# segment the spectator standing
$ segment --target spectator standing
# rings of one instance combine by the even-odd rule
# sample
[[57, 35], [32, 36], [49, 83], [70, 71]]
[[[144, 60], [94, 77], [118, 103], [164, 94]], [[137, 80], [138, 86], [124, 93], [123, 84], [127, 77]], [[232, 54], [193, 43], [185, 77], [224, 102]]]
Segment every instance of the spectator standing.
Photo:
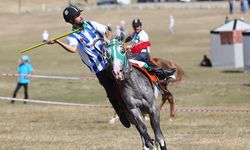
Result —
[[42, 36], [43, 40], [43, 42], [44, 42], [48, 41], [49, 37], [49, 34], [47, 30], [45, 29], [43, 32]]
[[241, 20], [244, 20], [244, 17], [248, 9], [248, 0], [240, 0], [241, 11], [243, 16], [242, 15]]
[[172, 33], [174, 33], [174, 28], [175, 20], [173, 15], [170, 15], [169, 18], [169, 29], [170, 33], [174, 34]]
[[231, 15], [234, 13], [235, 7], [235, 0], [229, 0], [229, 11]]
[[121, 41], [125, 41], [124, 40], [127, 35], [127, 32], [125, 28], [125, 26], [126, 22], [123, 20], [121, 20], [119, 25], [117, 25], [116, 30], [116, 38]]
[[[13, 94], [13, 98], [16, 98], [16, 96], [19, 90], [23, 85], [24, 89], [24, 99], [28, 99], [29, 98], [28, 95], [28, 86], [30, 82], [30, 80], [28, 76], [28, 75], [32, 74], [33, 70], [31, 63], [30, 65], [30, 60], [28, 56], [27, 55], [23, 55], [20, 60], [20, 63], [17, 70], [18, 70], [19, 76], [17, 85]], [[11, 103], [13, 103], [16, 101], [12, 100]], [[26, 104], [26, 101], [24, 101], [24, 104]]]

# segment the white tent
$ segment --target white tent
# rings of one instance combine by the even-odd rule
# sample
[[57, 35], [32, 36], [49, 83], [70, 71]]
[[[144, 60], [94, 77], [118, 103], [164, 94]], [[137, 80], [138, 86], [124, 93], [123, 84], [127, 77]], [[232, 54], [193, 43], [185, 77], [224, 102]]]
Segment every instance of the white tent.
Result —
[[244, 69], [250, 71], [250, 30], [246, 30], [248, 31], [243, 32], [243, 47], [244, 63]]
[[131, 0], [118, 0], [116, 1], [120, 4], [122, 4], [126, 5], [131, 4]]
[[232, 20], [227, 23], [220, 26], [211, 31], [211, 49], [212, 59], [211, 57], [213, 67], [236, 68], [243, 68], [243, 47], [242, 32], [248, 29], [250, 29], [250, 24], [248, 24], [240, 20]]

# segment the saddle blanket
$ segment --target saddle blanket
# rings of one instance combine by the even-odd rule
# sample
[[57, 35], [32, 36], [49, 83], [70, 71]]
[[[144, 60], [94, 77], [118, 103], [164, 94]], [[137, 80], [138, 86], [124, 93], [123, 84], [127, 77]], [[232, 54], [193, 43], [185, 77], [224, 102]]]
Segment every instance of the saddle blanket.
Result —
[[155, 83], [159, 81], [158, 77], [153, 73], [149, 71], [150, 69], [150, 67], [144, 62], [132, 59], [129, 59], [129, 62], [131, 62], [133, 66], [134, 67], [138, 69], [148, 77], [151, 81]]
[[129, 59], [129, 62], [133, 63], [131, 64], [136, 64], [140, 67], [144, 67], [145, 69], [149, 69], [149, 66], [144, 62], [133, 59]]

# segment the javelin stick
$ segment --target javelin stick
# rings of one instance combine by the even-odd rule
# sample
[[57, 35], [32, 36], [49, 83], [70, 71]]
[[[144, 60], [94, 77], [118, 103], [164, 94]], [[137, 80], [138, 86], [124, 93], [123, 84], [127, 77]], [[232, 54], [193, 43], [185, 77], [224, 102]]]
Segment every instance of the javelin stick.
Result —
[[[49, 41], [46, 41], [42, 43], [36, 45], [20, 51], [22, 52], [20, 53], [23, 53], [31, 50], [42, 46], [48, 44]], [[80, 31], [82, 28], [79, 28], [79, 29], [66, 33], [58, 36], [50, 40], [53, 41], [54, 41], [62, 38], [69, 35], [70, 34]]]

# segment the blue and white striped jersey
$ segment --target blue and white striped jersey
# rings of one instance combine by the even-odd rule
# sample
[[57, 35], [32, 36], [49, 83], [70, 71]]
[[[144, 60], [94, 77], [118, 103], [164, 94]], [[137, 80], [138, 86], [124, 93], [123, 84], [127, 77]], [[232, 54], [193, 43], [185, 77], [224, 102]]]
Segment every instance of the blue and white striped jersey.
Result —
[[85, 24], [84, 29], [79, 32], [71, 34], [67, 37], [67, 41], [69, 45], [73, 46], [77, 46], [78, 50], [78, 54], [79, 54], [83, 63], [86, 64], [93, 73], [97, 74], [97, 73], [106, 69], [106, 65], [104, 60], [102, 56], [103, 56], [103, 47], [102, 43], [99, 39], [103, 39], [107, 30], [107, 26], [98, 23], [93, 21], [86, 21]]

